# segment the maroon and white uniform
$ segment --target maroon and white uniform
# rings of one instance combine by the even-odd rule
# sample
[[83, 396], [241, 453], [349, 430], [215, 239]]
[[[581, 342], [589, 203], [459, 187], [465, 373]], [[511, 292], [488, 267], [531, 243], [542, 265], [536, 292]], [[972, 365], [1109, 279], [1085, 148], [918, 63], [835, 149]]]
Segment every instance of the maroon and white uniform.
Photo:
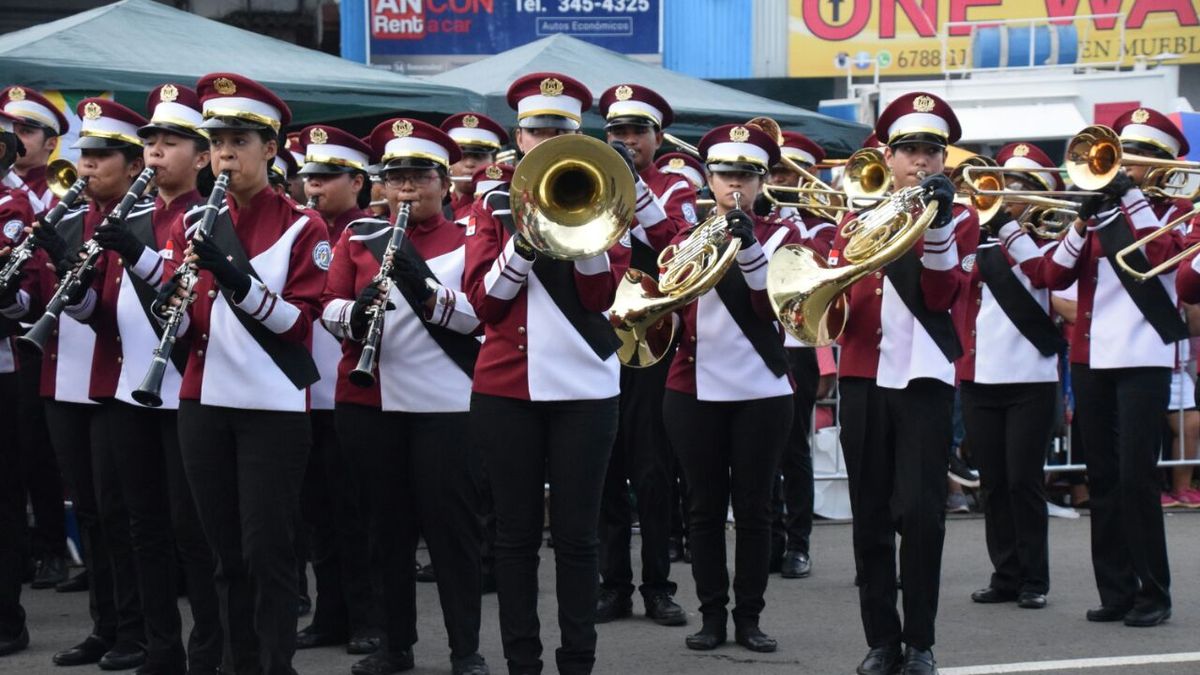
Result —
[[696, 224], [698, 219], [695, 208], [695, 191], [686, 179], [676, 174], [662, 172], [653, 163], [640, 171], [636, 185], [636, 222], [630, 230], [633, 237], [648, 245], [656, 251], [661, 251], [681, 232]]
[[[24, 229], [33, 223], [36, 211], [30, 200], [30, 195], [23, 189], [0, 186], [0, 249], [18, 245], [26, 236]], [[0, 320], [0, 374], [12, 373], [16, 371], [17, 365], [16, 355], [14, 351], [14, 337], [19, 329], [13, 319], [20, 318], [21, 307], [13, 304], [11, 318], [5, 310], [11, 308], [0, 308], [0, 316], [11, 320]], [[39, 261], [31, 258], [26, 264], [27, 269]]]
[[[320, 380], [310, 386], [310, 408], [314, 410], [330, 410], [334, 409], [335, 392], [339, 363], [342, 357], [342, 345], [339, 337], [320, 327], [321, 319], [319, 313], [312, 332], [312, 355], [320, 375]], [[328, 232], [328, 240], [335, 243], [354, 221], [368, 217], [366, 212], [356, 207], [347, 211], [335, 218]]]

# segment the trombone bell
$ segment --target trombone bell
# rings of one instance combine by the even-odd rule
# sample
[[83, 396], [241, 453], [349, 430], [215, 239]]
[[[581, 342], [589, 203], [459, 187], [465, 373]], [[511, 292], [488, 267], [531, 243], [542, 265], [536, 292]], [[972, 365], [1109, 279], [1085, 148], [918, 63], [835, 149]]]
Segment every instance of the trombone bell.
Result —
[[46, 176], [48, 187], [54, 196], [61, 200], [71, 186], [79, 177], [77, 168], [71, 161], [64, 158], [59, 158], [52, 161], [47, 165]]

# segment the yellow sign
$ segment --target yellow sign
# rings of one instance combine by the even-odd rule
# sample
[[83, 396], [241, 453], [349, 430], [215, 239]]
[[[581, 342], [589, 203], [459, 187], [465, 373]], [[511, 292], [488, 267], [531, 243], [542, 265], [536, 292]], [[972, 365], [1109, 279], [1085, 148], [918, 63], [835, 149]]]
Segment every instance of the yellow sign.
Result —
[[[877, 67], [881, 76], [940, 74], [946, 69], [1030, 65], [1031, 41], [1034, 66], [1049, 63], [1077, 64], [1133, 63], [1137, 57], [1153, 58], [1167, 53], [1176, 56], [1171, 63], [1200, 63], [1200, 0], [951, 0], [789, 0], [789, 77], [871, 76]], [[958, 22], [1007, 22], [975, 25], [975, 38], [971, 27]], [[948, 36], [944, 53], [941, 39]]]

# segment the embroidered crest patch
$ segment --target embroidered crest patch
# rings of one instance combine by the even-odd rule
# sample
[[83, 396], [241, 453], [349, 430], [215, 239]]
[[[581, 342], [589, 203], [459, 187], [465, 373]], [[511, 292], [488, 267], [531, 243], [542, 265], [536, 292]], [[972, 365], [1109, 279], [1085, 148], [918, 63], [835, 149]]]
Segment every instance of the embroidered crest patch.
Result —
[[962, 259], [961, 263], [961, 267], [964, 272], [970, 273], [974, 269], [976, 254], [969, 254]]
[[9, 240], [16, 241], [23, 228], [23, 223], [19, 220], [10, 220], [3, 226], [3, 233]]
[[331, 246], [328, 241], [320, 241], [314, 248], [312, 256], [314, 263], [318, 267], [327, 272], [332, 261], [333, 254]]
[[696, 224], [698, 220], [694, 205], [690, 203], [685, 203], [682, 207], [682, 212], [685, 219], [692, 224]]

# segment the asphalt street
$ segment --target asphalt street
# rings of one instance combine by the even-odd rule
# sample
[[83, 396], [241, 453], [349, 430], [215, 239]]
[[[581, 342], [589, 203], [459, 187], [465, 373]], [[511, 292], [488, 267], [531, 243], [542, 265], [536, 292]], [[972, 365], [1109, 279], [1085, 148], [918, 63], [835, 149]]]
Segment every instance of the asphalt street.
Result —
[[[1200, 672], [1200, 519], [1200, 512], [1169, 513], [1166, 518], [1173, 577], [1174, 615], [1168, 623], [1149, 630], [1086, 622], [1084, 611], [1098, 604], [1089, 559], [1089, 519], [1050, 519], [1052, 590], [1045, 610], [1022, 610], [1012, 604], [987, 606], [971, 603], [969, 592], [987, 584], [989, 569], [984, 542], [984, 523], [980, 516], [953, 517], [947, 523], [936, 658], [946, 675], [1005, 672], [1174, 674]], [[697, 604], [688, 565], [675, 563], [671, 571], [680, 588], [676, 598], [689, 612], [690, 625], [679, 628], [658, 627], [641, 616], [641, 600], [635, 600], [635, 618], [600, 626], [596, 673], [710, 674], [725, 673], [851, 673], [866, 650], [858, 614], [849, 523], [819, 522], [813, 534], [814, 574], [800, 581], [771, 577], [762, 628], [781, 643], [778, 653], [757, 655], [731, 643], [711, 653], [691, 652], [684, 645], [684, 636], [698, 628]], [[73, 675], [98, 671], [92, 666], [62, 670], [51, 665], [51, 654], [84, 638], [89, 625], [85, 594], [66, 595], [26, 589], [23, 597], [33, 641], [29, 650], [0, 660], [0, 673]], [[449, 673], [448, 649], [434, 586], [419, 583], [420, 641], [415, 648], [418, 673]], [[541, 613], [548, 674], [554, 672], [553, 651], [559, 639], [555, 616], [553, 550], [543, 549], [541, 571]], [[298, 652], [294, 664], [301, 675], [347, 673], [355, 659], [335, 647]], [[495, 594], [483, 600], [482, 651], [496, 673], [505, 672], [499, 637]], [[729, 532], [729, 554], [732, 566], [733, 532]], [[186, 602], [180, 603], [187, 622]]]

